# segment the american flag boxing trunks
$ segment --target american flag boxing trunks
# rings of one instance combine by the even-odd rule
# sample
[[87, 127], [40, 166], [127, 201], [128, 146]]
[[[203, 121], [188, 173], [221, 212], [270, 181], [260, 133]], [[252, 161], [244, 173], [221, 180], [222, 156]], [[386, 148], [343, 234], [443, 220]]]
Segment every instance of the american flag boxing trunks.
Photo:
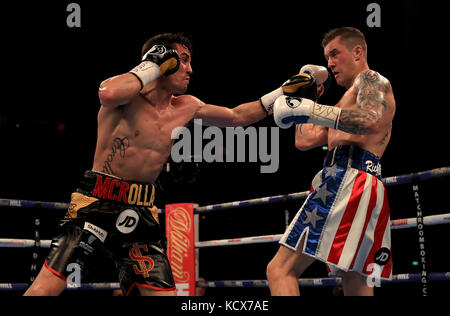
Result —
[[381, 165], [377, 156], [356, 146], [339, 146], [328, 152], [324, 162], [324, 167], [317, 175], [312, 184], [311, 192], [279, 242], [290, 250], [297, 251], [301, 238], [305, 235], [305, 242], [303, 248], [303, 253], [328, 264], [330, 274], [335, 275], [339, 270], [346, 271], [355, 271], [368, 276], [376, 276], [382, 279], [391, 279], [392, 275], [391, 241], [390, 228], [390, 212], [386, 192], [381, 179]]

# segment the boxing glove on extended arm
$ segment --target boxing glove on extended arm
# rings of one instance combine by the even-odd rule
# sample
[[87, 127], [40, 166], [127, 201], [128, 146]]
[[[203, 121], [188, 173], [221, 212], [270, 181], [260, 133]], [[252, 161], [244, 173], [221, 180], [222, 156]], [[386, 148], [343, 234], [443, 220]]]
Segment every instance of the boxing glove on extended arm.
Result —
[[[329, 72], [328, 71], [326, 67], [315, 65], [308, 64], [306, 65], [305, 65], [301, 68], [300, 73], [305, 73], [310, 75], [315, 79], [317, 87], [317, 98], [320, 98], [327, 90], [329, 86], [330, 80]], [[313, 98], [308, 98], [311, 99]]]
[[317, 100], [317, 87], [314, 79], [310, 74], [301, 73], [294, 76], [289, 79], [279, 88], [267, 94], [260, 98], [261, 105], [267, 113], [269, 115], [273, 113], [273, 105], [276, 100], [281, 96], [285, 95], [290, 96], [305, 97], [313, 100]]

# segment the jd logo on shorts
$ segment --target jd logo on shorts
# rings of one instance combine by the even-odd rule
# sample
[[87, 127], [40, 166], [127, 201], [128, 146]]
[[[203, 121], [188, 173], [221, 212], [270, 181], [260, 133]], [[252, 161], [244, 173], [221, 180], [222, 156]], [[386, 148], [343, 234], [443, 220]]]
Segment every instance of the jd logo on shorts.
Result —
[[389, 262], [390, 256], [390, 251], [389, 249], [384, 247], [385, 248], [382, 248], [375, 253], [374, 258], [375, 263], [381, 266], [382, 266]]
[[127, 209], [127, 210], [122, 211], [118, 217], [116, 223], [116, 227], [121, 233], [126, 234], [130, 233], [135, 230], [139, 220], [139, 216], [135, 211], [131, 209]]

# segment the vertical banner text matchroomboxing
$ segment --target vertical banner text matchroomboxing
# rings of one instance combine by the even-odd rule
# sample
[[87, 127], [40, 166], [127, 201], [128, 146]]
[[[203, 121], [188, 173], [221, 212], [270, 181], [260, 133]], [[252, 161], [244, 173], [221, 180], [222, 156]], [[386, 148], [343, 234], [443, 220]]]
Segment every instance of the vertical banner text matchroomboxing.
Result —
[[167, 253], [171, 266], [177, 289], [178, 296], [196, 296], [195, 257], [195, 245], [194, 222], [194, 205], [191, 203], [184, 203], [178, 204], [166, 205], [166, 223], [167, 249]]

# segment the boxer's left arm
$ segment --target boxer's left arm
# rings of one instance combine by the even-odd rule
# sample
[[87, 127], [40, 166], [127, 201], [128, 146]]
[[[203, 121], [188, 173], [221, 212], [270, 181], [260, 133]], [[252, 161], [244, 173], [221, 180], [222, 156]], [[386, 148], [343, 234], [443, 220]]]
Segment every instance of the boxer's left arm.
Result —
[[209, 104], [199, 101], [198, 105], [198, 109], [195, 114], [194, 118], [198, 118], [202, 119], [204, 125], [208, 126], [227, 127], [248, 126], [263, 119], [268, 115], [261, 106], [260, 100], [242, 104], [234, 108], [230, 108], [226, 107]]
[[360, 135], [373, 133], [379, 130], [381, 120], [387, 108], [387, 104], [386, 97], [387, 93], [391, 88], [389, 81], [376, 72], [371, 70], [367, 70], [359, 74], [355, 80], [353, 87], [357, 93], [357, 109], [342, 110], [339, 121], [339, 129], [352, 134], [358, 134]]
[[348, 133], [360, 135], [375, 133], [379, 130], [381, 120], [387, 107], [386, 97], [386, 93], [390, 88], [389, 81], [373, 71], [368, 70], [358, 75], [352, 88], [357, 92], [356, 108], [349, 108], [341, 109], [338, 104], [336, 107], [319, 104], [306, 98], [288, 98], [283, 96], [278, 98], [274, 105], [274, 118], [278, 126], [283, 128], [287, 128], [294, 124], [310, 123], [320, 125], [329, 128], [341, 130]]
[[311, 91], [316, 97], [316, 85], [311, 76], [307, 74], [298, 74], [293, 76], [283, 83], [282, 86], [263, 96], [257, 101], [245, 103], [233, 108], [218, 106], [204, 103], [198, 100], [198, 108], [194, 117], [203, 119], [203, 124], [210, 126], [227, 127], [245, 126], [250, 125], [261, 120], [267, 116], [273, 114], [273, 104], [278, 97], [284, 95], [295, 95], [307, 93], [307, 95], [311, 95]]

